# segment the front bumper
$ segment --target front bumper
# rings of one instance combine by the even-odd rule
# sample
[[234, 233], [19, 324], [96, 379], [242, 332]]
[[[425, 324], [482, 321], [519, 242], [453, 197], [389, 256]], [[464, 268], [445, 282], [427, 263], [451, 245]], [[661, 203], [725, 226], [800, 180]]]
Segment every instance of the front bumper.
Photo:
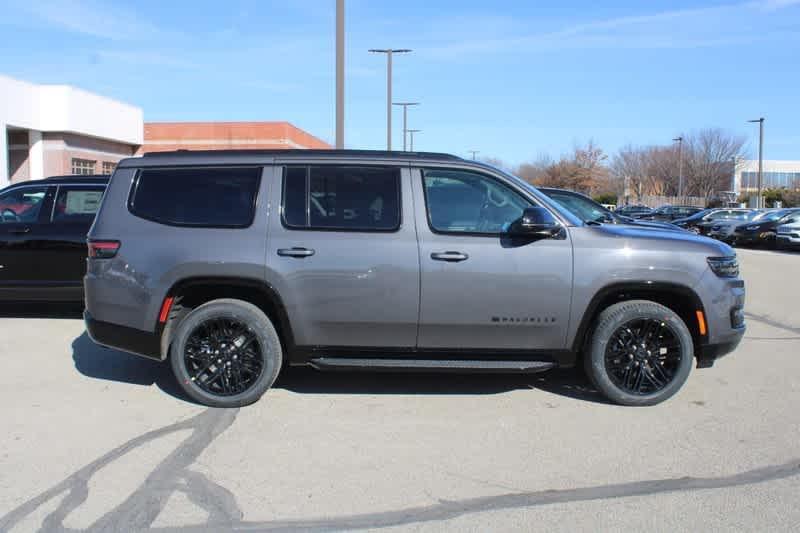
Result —
[[712, 366], [716, 360], [730, 353], [736, 349], [743, 338], [746, 328], [743, 326], [736, 330], [736, 335], [724, 342], [710, 344], [700, 345], [696, 351], [697, 363], [697, 368], [708, 368]]
[[88, 334], [94, 342], [103, 346], [120, 350], [151, 359], [162, 360], [160, 344], [160, 337], [157, 333], [144, 331], [94, 319], [88, 311], [84, 311], [84, 320]]

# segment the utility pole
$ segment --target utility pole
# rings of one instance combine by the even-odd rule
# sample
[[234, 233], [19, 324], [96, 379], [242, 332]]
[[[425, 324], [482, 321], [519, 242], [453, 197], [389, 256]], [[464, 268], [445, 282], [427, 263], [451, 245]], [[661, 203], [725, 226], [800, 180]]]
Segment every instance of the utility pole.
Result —
[[417, 133], [421, 132], [423, 130], [417, 129], [410, 129], [406, 131], [409, 133], [410, 137], [410, 151], [413, 152], [414, 150], [414, 134]]
[[335, 145], [337, 149], [344, 149], [344, 122], [345, 106], [344, 102], [345, 82], [345, 19], [345, 0], [337, 0], [336, 5], [336, 124]]
[[678, 137], [673, 139], [673, 141], [678, 142], [679, 158], [679, 177], [678, 196], [680, 199], [683, 195], [683, 167], [682, 150], [683, 136]]
[[481, 152], [477, 150], [468, 150], [469, 154], [470, 152], [472, 156], [472, 160], [476, 160], [476, 155]]
[[411, 49], [370, 49], [369, 52], [374, 53], [383, 53], [387, 55], [387, 150], [392, 151], [392, 62], [393, 54], [398, 53], [408, 53], [412, 51]]
[[419, 105], [419, 102], [396, 102], [392, 105], [403, 107], [403, 152], [407, 151], [407, 108], [410, 106], [414, 106]]
[[758, 167], [757, 196], [756, 208], [762, 208], [763, 206], [762, 194], [763, 182], [763, 148], [764, 126], [764, 117], [760, 117], [762, 118], [747, 121], [751, 123], [759, 123], [759, 160]]

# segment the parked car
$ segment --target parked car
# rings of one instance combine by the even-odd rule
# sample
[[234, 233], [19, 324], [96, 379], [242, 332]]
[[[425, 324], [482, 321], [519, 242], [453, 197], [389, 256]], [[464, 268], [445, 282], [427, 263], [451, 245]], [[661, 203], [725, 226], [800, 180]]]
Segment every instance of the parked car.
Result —
[[679, 219], [683, 219], [704, 210], [703, 208], [691, 206], [676, 206], [666, 205], [659, 208], [648, 214], [636, 217], [645, 220], [652, 220], [670, 222]]
[[800, 246], [800, 221], [796, 215], [793, 217], [796, 221], [781, 225], [777, 227], [776, 243], [779, 248], [794, 249]]
[[704, 368], [735, 348], [744, 334], [744, 287], [734, 250], [720, 242], [679, 231], [657, 231], [624, 225], [588, 224], [522, 180], [490, 166], [445, 154], [327, 150], [163, 152], [124, 160], [116, 168], [89, 237], [85, 321], [94, 341], [158, 360], [168, 360], [180, 386], [193, 400], [225, 408], [254, 402], [272, 385], [282, 365], [308, 365], [324, 371], [342, 369], [535, 372], [582, 363], [592, 381], [610, 400], [627, 405], [651, 405], [669, 398], [684, 384], [695, 362]]
[[761, 219], [737, 226], [733, 235], [733, 242], [737, 245], [759, 245], [774, 246], [776, 243], [776, 235], [778, 226], [794, 223], [800, 214], [800, 208], [791, 208], [787, 209], [779, 209], [770, 212]]
[[673, 224], [689, 231], [702, 235], [707, 235], [712, 226], [720, 220], [732, 220], [745, 221], [753, 210], [741, 208], [734, 209], [728, 208], [714, 208], [700, 211], [686, 218], [674, 220]]
[[620, 215], [629, 217], [633, 218], [637, 218], [640, 216], [647, 215], [653, 212], [652, 208], [642, 205], [625, 205], [617, 208], [615, 212]]
[[615, 224], [624, 224], [657, 229], [677, 231], [679, 228], [669, 223], [650, 221], [644, 221], [620, 215], [606, 209], [603, 205], [580, 193], [562, 189], [538, 187], [538, 190], [557, 202], [587, 223], [595, 222]]
[[108, 182], [108, 176], [80, 176], [57, 177], [14, 184], [0, 191], [0, 301], [64, 301], [83, 302], [83, 279], [86, 269], [86, 237]]
[[708, 232], [708, 236], [722, 241], [732, 245], [734, 234], [735, 229], [744, 222], [757, 221], [769, 212], [765, 210], [759, 210], [753, 209], [743, 217], [745, 219], [735, 218], [721, 219], [714, 221]]

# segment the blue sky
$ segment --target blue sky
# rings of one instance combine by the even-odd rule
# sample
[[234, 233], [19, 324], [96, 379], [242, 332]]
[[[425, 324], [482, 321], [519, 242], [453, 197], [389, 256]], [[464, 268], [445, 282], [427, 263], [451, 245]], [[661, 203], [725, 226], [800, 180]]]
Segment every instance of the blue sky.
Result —
[[[548, 153], [554, 157], [591, 138], [612, 155], [620, 146], [667, 143], [679, 133], [706, 127], [721, 127], [748, 137], [751, 154], [756, 146], [756, 127], [745, 120], [766, 116], [765, 158], [800, 159], [800, 0], [675, 2], [607, 1], [450, 0], [422, 1], [347, 0], [347, 147], [385, 149], [385, 57], [367, 53], [368, 48], [409, 47], [415, 52], [395, 59], [394, 99], [420, 101], [423, 105], [410, 111], [410, 126], [424, 130], [416, 139], [416, 149], [466, 154], [471, 148], [514, 164]], [[143, 107], [146, 120], [287, 120], [332, 143], [334, 135], [334, 0], [121, 1], [79, 0], [0, 1], [0, 73], [35, 82], [71, 84]], [[402, 144], [399, 108], [395, 115], [395, 149]]]

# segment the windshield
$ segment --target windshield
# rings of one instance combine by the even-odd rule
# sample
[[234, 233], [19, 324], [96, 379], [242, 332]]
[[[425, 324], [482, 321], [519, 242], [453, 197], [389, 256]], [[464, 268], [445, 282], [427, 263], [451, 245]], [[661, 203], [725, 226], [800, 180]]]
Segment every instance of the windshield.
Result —
[[514, 175], [504, 171], [491, 165], [486, 165], [515, 183], [526, 190], [532, 192], [536, 199], [557, 213], [563, 218], [567, 220], [570, 224], [578, 226], [583, 224], [584, 220], [578, 217], [569, 210], [540, 191], [534, 186], [522, 179]]
[[761, 212], [753, 218], [753, 221], [764, 222], [769, 221], [773, 221], [777, 220], [781, 218], [791, 212], [787, 210], [777, 210], [775, 211], [771, 211]]
[[608, 222], [613, 220], [611, 213], [601, 206], [588, 198], [575, 194], [558, 191], [541, 191], [546, 195], [568, 209], [583, 221]]

